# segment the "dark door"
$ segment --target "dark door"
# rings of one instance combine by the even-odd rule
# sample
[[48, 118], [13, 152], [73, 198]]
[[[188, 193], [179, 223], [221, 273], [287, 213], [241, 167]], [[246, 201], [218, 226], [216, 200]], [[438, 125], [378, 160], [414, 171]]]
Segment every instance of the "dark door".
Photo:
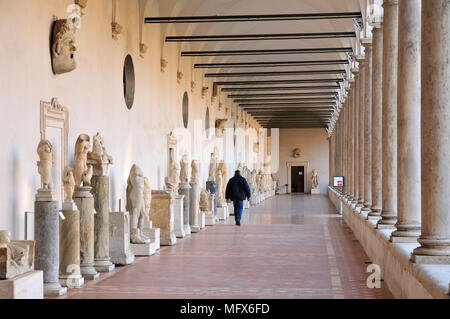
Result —
[[292, 166], [291, 169], [291, 192], [295, 192], [304, 193], [304, 166]]

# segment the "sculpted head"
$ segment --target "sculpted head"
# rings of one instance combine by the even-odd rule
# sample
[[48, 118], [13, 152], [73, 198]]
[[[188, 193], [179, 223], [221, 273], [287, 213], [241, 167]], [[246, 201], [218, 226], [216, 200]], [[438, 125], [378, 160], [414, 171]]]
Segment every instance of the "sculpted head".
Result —
[[301, 155], [301, 150], [299, 148], [295, 148], [293, 151], [293, 157], [295, 158], [299, 158]]
[[100, 156], [103, 155], [104, 147], [104, 143], [103, 139], [98, 132], [93, 138], [93, 153]]
[[67, 19], [60, 19], [55, 22], [53, 30], [52, 42], [52, 46], [51, 50], [52, 54], [52, 60], [53, 70], [55, 74], [61, 74], [69, 72], [76, 68], [76, 63], [74, 58], [74, 54], [76, 50], [75, 41], [75, 28], [70, 28], [67, 23]]

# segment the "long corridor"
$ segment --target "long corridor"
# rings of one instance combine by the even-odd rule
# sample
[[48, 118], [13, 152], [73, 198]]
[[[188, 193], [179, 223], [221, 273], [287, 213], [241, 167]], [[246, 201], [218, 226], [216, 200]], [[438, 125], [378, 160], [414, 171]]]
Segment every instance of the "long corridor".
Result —
[[366, 281], [369, 274], [366, 270], [370, 261], [360, 245], [326, 196], [314, 195], [277, 195], [256, 206], [244, 211], [241, 227], [235, 226], [232, 216], [224, 223], [207, 228], [203, 231], [178, 240], [176, 246], [162, 247], [154, 256], [136, 258], [134, 264], [124, 267], [118, 267], [113, 273], [103, 274], [98, 281], [87, 281], [84, 287], [79, 289], [69, 289], [67, 296], [60, 298], [191, 298], [277, 298], [393, 298], [383, 281], [380, 288], [367, 288]]

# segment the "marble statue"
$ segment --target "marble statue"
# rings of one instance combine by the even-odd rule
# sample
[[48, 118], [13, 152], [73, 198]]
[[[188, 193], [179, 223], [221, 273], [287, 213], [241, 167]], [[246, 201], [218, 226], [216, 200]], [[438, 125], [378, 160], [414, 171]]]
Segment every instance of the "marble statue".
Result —
[[217, 168], [217, 164], [216, 160], [215, 155], [214, 153], [211, 153], [210, 165], [209, 170], [208, 180], [210, 180], [214, 181], [215, 179], [215, 173]]
[[263, 178], [261, 170], [260, 170], [257, 175], [257, 183], [258, 193], [263, 193]]
[[106, 149], [103, 137], [97, 132], [93, 137], [93, 142], [92, 151], [88, 153], [88, 158], [90, 159], [108, 162], [108, 164], [113, 164], [113, 160], [112, 156], [109, 155]]
[[293, 151], [293, 157], [295, 158], [299, 158], [301, 155], [301, 150], [299, 148], [295, 148]]
[[223, 196], [225, 199], [225, 194], [227, 182], [227, 166], [225, 162], [223, 161], [219, 163], [218, 170], [220, 170], [222, 174], [222, 186]]
[[87, 164], [87, 155], [89, 151], [90, 145], [90, 137], [86, 134], [81, 134], [78, 138], [75, 145], [74, 160], [74, 167], [73, 171], [75, 182], [75, 186], [79, 186], [83, 183], [86, 187], [90, 185], [90, 180], [92, 176], [92, 166]]
[[238, 164], [237, 171], [238, 169], [241, 173], [243, 170], [243, 163], [241, 162], [239, 163]]
[[[223, 136], [223, 133], [225, 129], [225, 125], [228, 119], [216, 119], [216, 136], [221, 137]], [[220, 110], [221, 103], [219, 103], [219, 108]]]
[[216, 177], [215, 175], [217, 186], [217, 205], [218, 207], [222, 207], [226, 205], [225, 200], [224, 192], [223, 187], [223, 181], [222, 172], [219, 168], [216, 172]]
[[253, 169], [251, 172], [250, 182], [252, 194], [252, 196], [256, 195], [258, 193], [257, 184], [257, 173], [256, 169]]
[[191, 163], [191, 181], [194, 182], [199, 182], [200, 178], [199, 171], [199, 163], [195, 160], [194, 159]]
[[165, 184], [167, 189], [175, 193], [176, 195], [178, 192], [178, 187], [180, 175], [180, 167], [178, 163], [174, 161], [170, 164], [169, 170], [169, 174], [170, 175], [165, 178]]
[[75, 41], [75, 28], [70, 28], [67, 23], [67, 19], [60, 19], [55, 22], [53, 30], [52, 43], [51, 47], [52, 59], [53, 72], [56, 74], [61, 74], [66, 73], [72, 71], [77, 67], [76, 62], [74, 58], [74, 54], [76, 50]]
[[10, 232], [6, 230], [0, 230], [0, 279], [9, 279], [30, 271], [34, 270], [34, 263], [35, 241], [10, 241]]
[[312, 187], [313, 189], [317, 189], [318, 187], [318, 171], [317, 169], [313, 169], [312, 172]]
[[189, 179], [189, 164], [187, 156], [185, 154], [180, 162], [180, 182], [184, 183], [188, 183]]
[[73, 174], [73, 169], [67, 166], [64, 168], [62, 181], [65, 194], [65, 198], [64, 202], [69, 203], [70, 203], [74, 200], [72, 199], [75, 187], [75, 182]]
[[41, 177], [41, 189], [53, 189], [52, 168], [53, 162], [52, 147], [51, 143], [47, 140], [41, 140], [38, 145], [37, 150], [38, 155], [40, 160], [37, 163], [38, 168], [38, 172]]
[[138, 244], [145, 244], [151, 242], [142, 232], [146, 215], [145, 203], [144, 198], [144, 175], [142, 170], [138, 166], [134, 164], [131, 169], [127, 182], [126, 199], [126, 209], [130, 214], [130, 230], [131, 228], [130, 235], [131, 243]]
[[123, 26], [121, 25], [117, 22], [112, 22], [111, 25], [112, 33], [112, 37], [114, 40], [118, 40], [119, 35], [121, 34], [123, 30]]
[[149, 219], [150, 214], [151, 202], [151, 191], [152, 191], [149, 178], [145, 177], [144, 178], [144, 188], [143, 195], [145, 206], [146, 215]]

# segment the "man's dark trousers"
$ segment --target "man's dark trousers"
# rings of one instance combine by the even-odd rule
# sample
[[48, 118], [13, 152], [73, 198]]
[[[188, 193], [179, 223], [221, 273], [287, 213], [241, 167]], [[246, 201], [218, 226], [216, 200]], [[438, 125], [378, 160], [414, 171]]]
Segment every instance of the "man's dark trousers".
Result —
[[244, 202], [241, 200], [237, 200], [233, 201], [234, 211], [235, 219], [236, 223], [238, 221], [240, 222], [244, 206]]

